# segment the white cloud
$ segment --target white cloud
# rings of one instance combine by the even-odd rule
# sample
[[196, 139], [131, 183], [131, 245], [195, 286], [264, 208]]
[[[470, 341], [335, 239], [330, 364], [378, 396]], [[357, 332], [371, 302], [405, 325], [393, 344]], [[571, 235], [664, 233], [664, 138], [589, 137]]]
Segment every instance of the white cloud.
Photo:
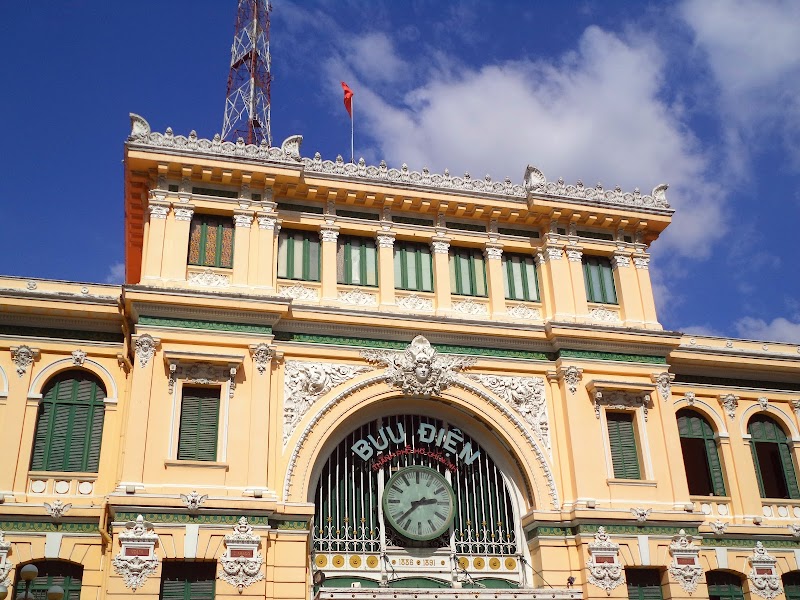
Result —
[[709, 325], [690, 325], [685, 327], [681, 328], [681, 331], [687, 334], [691, 334], [695, 335], [717, 337], [723, 337], [723, 334], [719, 332]]
[[772, 340], [780, 342], [795, 343], [800, 343], [800, 322], [793, 322], [781, 317], [775, 318], [769, 323], [761, 319], [750, 317], [745, 317], [735, 322], [735, 327], [739, 335], [744, 338], [758, 340]]
[[105, 278], [103, 282], [110, 284], [121, 284], [124, 282], [125, 272], [125, 266], [123, 262], [119, 262], [111, 265]]
[[537, 165], [551, 180], [563, 175], [567, 181], [581, 179], [589, 185], [601, 180], [606, 186], [641, 187], [647, 192], [664, 180], [672, 185], [668, 198], [678, 210], [674, 223], [659, 246], [661, 251], [694, 256], [706, 254], [712, 242], [724, 233], [722, 210], [723, 192], [706, 175], [708, 164], [702, 149], [681, 120], [681, 110], [662, 101], [664, 59], [657, 47], [638, 36], [635, 41], [627, 40], [593, 26], [582, 34], [577, 50], [552, 61], [517, 61], [476, 68], [433, 68], [426, 74], [416, 74], [421, 83], [399, 102], [379, 93], [381, 86], [364, 76], [359, 83], [361, 127], [366, 127], [390, 165], [406, 162], [415, 169], [426, 165], [437, 172], [449, 167], [454, 174], [468, 170], [475, 177], [489, 172], [497, 179], [507, 175], [519, 182], [527, 162]]
[[351, 64], [358, 75], [375, 82], [393, 82], [405, 79], [409, 74], [407, 66], [403, 60], [398, 57], [391, 39], [386, 34], [374, 32], [364, 35], [351, 37], [348, 46], [348, 54]]

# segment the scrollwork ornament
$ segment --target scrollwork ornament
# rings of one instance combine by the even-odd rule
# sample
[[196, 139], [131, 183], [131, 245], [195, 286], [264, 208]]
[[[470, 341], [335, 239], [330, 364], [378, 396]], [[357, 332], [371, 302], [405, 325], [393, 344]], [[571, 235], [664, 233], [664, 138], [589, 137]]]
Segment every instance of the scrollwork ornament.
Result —
[[377, 244], [379, 248], [393, 248], [395, 241], [396, 235], [394, 232], [386, 231], [380, 231], [376, 233], [376, 238]]
[[126, 531], [118, 535], [122, 546], [120, 552], [114, 557], [112, 564], [116, 573], [123, 577], [125, 586], [135, 591], [143, 585], [147, 578], [156, 571], [158, 564], [158, 558], [154, 553], [154, 547], [158, 540], [158, 536], [153, 530], [152, 524], [144, 520], [142, 515], [138, 515], [137, 520], [126, 523]]
[[434, 254], [448, 254], [449, 252], [450, 244], [449, 240], [435, 240], [431, 242], [431, 249]]
[[417, 294], [409, 294], [411, 295], [400, 297], [397, 301], [397, 305], [402, 308], [407, 310], [432, 311], [433, 309], [433, 303], [430, 299], [421, 297]]
[[367, 293], [358, 288], [355, 288], [350, 290], [339, 292], [338, 297], [339, 302], [343, 304], [357, 306], [377, 306], [377, 297], [373, 294]]
[[736, 410], [738, 406], [738, 402], [739, 398], [731, 393], [726, 395], [720, 396], [720, 402], [724, 409], [728, 417], [733, 420], [735, 417]]
[[230, 286], [230, 278], [226, 275], [216, 273], [210, 269], [207, 268], [202, 271], [190, 273], [188, 277], [188, 283], [202, 286], [215, 288], [226, 287]]
[[560, 260], [563, 254], [563, 248], [556, 246], [546, 246], [544, 249], [544, 257], [547, 261], [551, 261]]
[[5, 539], [5, 535], [4, 531], [0, 530], [0, 585], [4, 585], [7, 587], [11, 587], [10, 578], [10, 574], [14, 567], [14, 564], [10, 562], [7, 558], [11, 548], [11, 543]]
[[594, 406], [596, 418], [600, 419], [600, 406], [605, 405], [607, 409], [616, 410], [621, 410], [642, 407], [644, 419], [646, 423], [649, 415], [650, 393], [632, 393], [619, 390], [611, 390], [609, 391], [596, 391], [594, 395]]
[[751, 566], [751, 570], [748, 576], [751, 582], [751, 593], [767, 600], [772, 600], [783, 592], [779, 576], [777, 575], [775, 567], [777, 560], [769, 554], [761, 541], [757, 541], [753, 554], [748, 559]]
[[668, 571], [671, 575], [687, 593], [692, 594], [696, 589], [703, 572], [703, 569], [698, 562], [699, 552], [700, 548], [694, 544], [692, 536], [687, 536], [685, 530], [681, 529], [678, 535], [674, 536], [670, 548], [670, 553], [673, 559], [672, 563], [668, 567]]
[[542, 318], [541, 310], [537, 308], [533, 308], [523, 304], [518, 304], [509, 308], [507, 311], [508, 316], [516, 319], [529, 320], [541, 320]]
[[135, 353], [139, 361], [139, 363], [142, 368], [146, 367], [151, 358], [154, 356], [158, 343], [150, 334], [142, 334], [136, 339], [135, 346]]
[[321, 226], [319, 233], [321, 242], [336, 242], [338, 238], [339, 232], [339, 228], [336, 226]]
[[259, 373], [263, 375], [266, 371], [269, 363], [272, 359], [273, 353], [268, 344], [264, 343], [260, 343], [251, 347], [251, 349], [253, 360]]
[[[618, 561], [619, 545], [611, 541], [604, 527], [600, 525], [593, 541], [588, 544], [590, 559], [586, 564], [589, 575], [588, 582], [604, 590], [609, 595], [617, 587], [625, 583], [624, 570]], [[601, 556], [604, 560], [600, 562], [596, 560]]]
[[254, 218], [252, 214], [234, 214], [234, 221], [235, 227], [240, 228], [251, 228], [252, 222]]
[[487, 260], [501, 260], [503, 251], [503, 247], [499, 245], [493, 245], [487, 244], [484, 249], [484, 255]]
[[633, 259], [634, 265], [636, 269], [647, 270], [649, 269], [650, 258], [645, 256], [646, 257], [635, 256]]
[[800, 524], [790, 524], [787, 526], [794, 537], [800, 537]]
[[616, 253], [612, 255], [611, 260], [612, 268], [614, 269], [630, 267], [631, 261], [631, 257], [626, 254]]
[[174, 206], [173, 211], [174, 217], [176, 221], [186, 222], [190, 222], [193, 218], [194, 210], [192, 207], [188, 207], [184, 205], [185, 206]]
[[728, 523], [722, 521], [718, 519], [717, 521], [709, 522], [709, 526], [710, 526], [715, 535], [719, 536], [725, 534], [727, 530]]
[[166, 219], [169, 211], [169, 206], [160, 204], [151, 203], [149, 206], [149, 211], [150, 219]]
[[203, 503], [208, 499], [208, 495], [200, 495], [196, 490], [188, 494], [180, 494], [181, 501], [183, 502], [189, 512], [197, 512]]
[[573, 396], [577, 391], [578, 385], [582, 377], [582, 369], [574, 366], [569, 366], [560, 370], [559, 373], [563, 378], [568, 390]]
[[567, 249], [566, 254], [569, 262], [581, 262], [583, 254], [580, 249]]
[[631, 508], [631, 513], [636, 519], [638, 523], [642, 523], [646, 522], [649, 516], [653, 509], [645, 508]]
[[276, 218], [268, 216], [258, 216], [257, 219], [259, 229], [264, 230], [274, 230], [277, 222]]
[[60, 500], [55, 500], [52, 504], [45, 502], [43, 504], [46, 511], [54, 520], [58, 520], [62, 518], [66, 512], [68, 512], [72, 507], [72, 503], [64, 503]]
[[246, 517], [241, 517], [233, 529], [233, 533], [226, 535], [224, 539], [227, 551], [220, 557], [221, 571], [218, 578], [237, 588], [241, 595], [244, 588], [264, 579], [264, 574], [260, 571], [264, 560], [258, 549], [260, 542], [260, 537], [253, 534], [253, 528], [248, 522]]
[[28, 367], [32, 365], [34, 360], [39, 354], [38, 350], [33, 349], [26, 345], [15, 347], [11, 347], [11, 351], [12, 361], [16, 367], [16, 370], [18, 377], [22, 377], [27, 371]]
[[657, 374], [651, 375], [651, 379], [655, 384], [661, 398], [665, 401], [669, 399], [671, 392], [671, 383], [674, 379], [674, 374], [671, 374], [665, 371]]

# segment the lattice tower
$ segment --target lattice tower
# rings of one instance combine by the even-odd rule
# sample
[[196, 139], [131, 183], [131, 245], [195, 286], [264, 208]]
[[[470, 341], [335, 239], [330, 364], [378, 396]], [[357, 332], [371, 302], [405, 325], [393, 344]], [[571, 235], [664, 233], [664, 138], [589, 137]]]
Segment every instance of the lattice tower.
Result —
[[272, 9], [270, 0], [239, 0], [237, 16], [227, 88], [222, 136], [225, 140], [234, 142], [241, 137], [248, 143], [259, 144], [265, 139], [271, 147], [270, 112], [271, 65], [269, 45], [270, 13]]

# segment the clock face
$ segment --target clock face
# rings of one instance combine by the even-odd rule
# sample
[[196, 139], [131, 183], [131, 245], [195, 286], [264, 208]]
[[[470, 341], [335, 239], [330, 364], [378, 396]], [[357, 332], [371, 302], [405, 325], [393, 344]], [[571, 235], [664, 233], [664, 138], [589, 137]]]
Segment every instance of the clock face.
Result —
[[396, 472], [385, 485], [383, 496], [383, 509], [385, 518], [397, 532], [409, 539], [423, 541], [434, 539], [447, 531], [453, 519], [455, 511], [455, 500], [453, 490], [442, 474], [430, 468], [419, 466], [411, 466]]

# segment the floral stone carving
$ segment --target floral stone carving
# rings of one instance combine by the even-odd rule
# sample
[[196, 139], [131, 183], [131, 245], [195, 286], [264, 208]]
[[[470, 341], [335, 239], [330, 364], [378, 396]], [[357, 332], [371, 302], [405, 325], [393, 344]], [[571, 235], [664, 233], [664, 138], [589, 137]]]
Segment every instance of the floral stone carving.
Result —
[[14, 347], [11, 348], [12, 361], [16, 367], [16, 371], [19, 377], [21, 377], [26, 373], [27, 369], [39, 355], [39, 351], [23, 344], [22, 346]]
[[45, 502], [43, 503], [46, 511], [54, 520], [58, 520], [67, 512], [72, 508], [72, 503], [64, 503], [60, 500], [55, 500], [52, 504]]
[[767, 600], [772, 600], [783, 592], [780, 580], [775, 567], [777, 560], [768, 553], [762, 542], [758, 541], [755, 546], [753, 555], [747, 559], [751, 566], [751, 570], [748, 576], [751, 582], [751, 593]]
[[542, 315], [540, 309], [536, 308], [532, 308], [523, 304], [518, 304], [511, 307], [506, 311], [508, 315], [513, 318], [527, 320], [542, 320]]
[[631, 508], [632, 515], [636, 518], [637, 522], [642, 523], [646, 522], [649, 516], [653, 509], [647, 508]]
[[651, 375], [651, 379], [656, 385], [656, 387], [663, 401], [665, 401], [669, 399], [671, 392], [671, 383], [674, 379], [674, 375], [667, 372], [662, 372], [660, 373]]
[[201, 505], [208, 499], [208, 495], [200, 495], [196, 490], [188, 494], [180, 494], [181, 501], [186, 505], [188, 512], [194, 512], [198, 511]]
[[220, 557], [221, 571], [218, 577], [237, 588], [240, 594], [243, 589], [264, 578], [261, 568], [263, 561], [263, 556], [257, 551], [260, 544], [260, 537], [253, 534], [253, 528], [248, 522], [246, 517], [241, 517], [238, 522], [233, 528], [233, 532], [225, 536], [226, 552]]
[[284, 384], [284, 425], [283, 440], [285, 444], [302, 418], [313, 403], [333, 388], [351, 379], [357, 375], [371, 369], [370, 367], [328, 363], [317, 363], [298, 361], [286, 361]]
[[586, 564], [589, 573], [588, 582], [604, 590], [609, 596], [613, 589], [625, 583], [624, 570], [618, 560], [619, 545], [611, 541], [604, 527], [600, 526], [595, 536], [594, 542], [589, 543], [590, 560]]
[[207, 287], [228, 287], [230, 284], [230, 280], [228, 276], [216, 273], [210, 269], [206, 269], [200, 272], [194, 272], [189, 274], [188, 279], [188, 283]]
[[289, 286], [279, 286], [278, 297], [289, 298], [294, 300], [307, 301], [311, 301], [315, 302], [319, 300], [318, 292], [316, 289], [304, 286], [300, 284], [296, 284]]
[[139, 361], [139, 363], [142, 368], [146, 367], [150, 359], [154, 356], [158, 343], [150, 334], [142, 334], [136, 339], [135, 346], [135, 353]]
[[519, 377], [488, 375], [469, 375], [471, 379], [477, 381], [516, 409], [522, 416], [548, 451], [550, 450], [548, 417], [545, 396], [545, 388], [544, 379], [540, 377]]
[[399, 388], [407, 395], [427, 397], [438, 394], [453, 383], [458, 372], [474, 364], [475, 357], [443, 356], [436, 351], [424, 336], [416, 336], [405, 351], [375, 350], [364, 350], [360, 353], [369, 363], [387, 366], [384, 378], [387, 384], [392, 387]]
[[124, 578], [125, 586], [135, 590], [142, 586], [148, 577], [154, 573], [158, 565], [158, 559], [154, 552], [154, 548], [159, 536], [153, 531], [153, 525], [143, 519], [143, 515], [139, 515], [135, 521], [126, 522], [126, 531], [119, 534], [121, 545], [120, 551], [114, 558], [112, 562], [115, 572]]
[[338, 299], [342, 304], [361, 306], [376, 306], [377, 303], [376, 295], [367, 293], [357, 288], [355, 288], [347, 291], [339, 292]]
[[250, 347], [253, 360], [259, 373], [263, 375], [266, 371], [269, 363], [272, 359], [273, 353], [268, 344], [262, 342]]
[[668, 566], [668, 570], [673, 579], [677, 581], [684, 591], [691, 594], [695, 591], [703, 570], [699, 563], [699, 552], [700, 548], [693, 543], [693, 537], [686, 535], [685, 530], [681, 529], [678, 535], [674, 536], [672, 543], [670, 545], [670, 553], [673, 558], [673, 562]]
[[736, 410], [738, 406], [738, 402], [739, 398], [732, 394], [728, 394], [720, 397], [720, 401], [726, 413], [730, 419], [735, 419]]
[[563, 378], [566, 385], [572, 395], [574, 395], [577, 391], [578, 384], [582, 377], [582, 369], [574, 366], [569, 366], [564, 369], [560, 369], [559, 374]]
[[14, 564], [8, 561], [8, 556], [11, 546], [10, 542], [6, 541], [4, 532], [0, 529], [0, 585], [4, 585], [7, 587], [11, 587], [10, 578], [10, 572], [14, 569]]
[[648, 421], [650, 397], [650, 393], [632, 393], [623, 391], [613, 390], [611, 391], [596, 391], [594, 397], [594, 406], [596, 418], [600, 419], [600, 406], [604, 405], [609, 409], [616, 410], [642, 407], [645, 421]]
[[472, 316], [488, 316], [488, 309], [486, 305], [475, 301], [471, 299], [466, 299], [452, 304], [452, 310], [455, 312]]
[[416, 294], [409, 294], [411, 295], [400, 297], [397, 301], [397, 305], [402, 308], [408, 310], [433, 311], [433, 304], [432, 300], [420, 296]]

